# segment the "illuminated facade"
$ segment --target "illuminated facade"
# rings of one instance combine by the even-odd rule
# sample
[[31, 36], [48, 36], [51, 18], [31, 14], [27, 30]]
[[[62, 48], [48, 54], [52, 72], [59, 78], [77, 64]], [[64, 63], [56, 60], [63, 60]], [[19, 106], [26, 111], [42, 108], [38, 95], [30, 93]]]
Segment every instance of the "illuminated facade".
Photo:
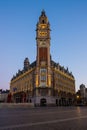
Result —
[[23, 70], [19, 70], [17, 74], [11, 79], [10, 88], [11, 93], [13, 96], [13, 101], [16, 102], [32, 102], [37, 105], [50, 105], [54, 104], [59, 105], [67, 105], [73, 102], [73, 96], [75, 93], [75, 80], [73, 75], [69, 72], [68, 68], [66, 69], [60, 65], [60, 64], [53, 61], [50, 54], [50, 24], [46, 15], [44, 11], [42, 11], [38, 22], [36, 26], [36, 40], [37, 52], [36, 61], [30, 64], [28, 59], [27, 57], [24, 61], [24, 66]]

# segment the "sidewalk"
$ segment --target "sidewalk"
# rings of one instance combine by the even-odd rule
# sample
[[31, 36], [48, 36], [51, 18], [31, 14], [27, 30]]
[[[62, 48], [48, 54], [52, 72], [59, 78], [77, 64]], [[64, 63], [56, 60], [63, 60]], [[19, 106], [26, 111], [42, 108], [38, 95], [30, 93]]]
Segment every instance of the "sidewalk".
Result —
[[0, 108], [18, 108], [23, 107], [21, 108], [26, 107], [30, 107], [30, 108], [34, 107], [34, 104], [32, 103], [0, 103]]

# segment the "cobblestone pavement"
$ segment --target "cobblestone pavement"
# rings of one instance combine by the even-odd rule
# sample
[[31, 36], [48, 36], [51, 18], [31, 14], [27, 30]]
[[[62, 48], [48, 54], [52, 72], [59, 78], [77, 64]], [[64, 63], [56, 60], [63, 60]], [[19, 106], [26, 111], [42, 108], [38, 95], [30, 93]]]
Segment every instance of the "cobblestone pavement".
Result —
[[15, 107], [6, 107], [0, 108], [0, 130], [87, 130], [87, 107], [39, 107], [35, 108], [33, 107], [31, 108], [27, 106], [23, 107], [19, 107], [13, 106]]

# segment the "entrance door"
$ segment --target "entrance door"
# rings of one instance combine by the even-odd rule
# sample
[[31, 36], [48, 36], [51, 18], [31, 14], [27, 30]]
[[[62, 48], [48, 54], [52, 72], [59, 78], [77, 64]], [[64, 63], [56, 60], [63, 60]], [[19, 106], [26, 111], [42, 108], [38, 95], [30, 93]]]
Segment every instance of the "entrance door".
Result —
[[40, 101], [40, 106], [46, 106], [47, 104], [45, 103], [47, 103], [45, 98], [42, 98]]

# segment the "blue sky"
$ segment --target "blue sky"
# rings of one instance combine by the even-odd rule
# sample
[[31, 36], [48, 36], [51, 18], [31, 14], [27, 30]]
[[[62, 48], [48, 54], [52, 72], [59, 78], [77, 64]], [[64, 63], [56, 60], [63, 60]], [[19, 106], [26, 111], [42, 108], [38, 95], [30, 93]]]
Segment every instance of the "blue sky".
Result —
[[36, 24], [40, 15], [42, 10], [44, 9], [49, 20], [51, 27], [51, 51], [52, 59], [57, 62], [59, 62], [62, 66], [67, 67], [68, 67], [75, 77], [76, 83], [76, 90], [78, 90], [80, 84], [85, 84], [87, 88], [87, 0], [0, 0], [0, 88], [5, 89], [9, 89], [9, 84], [12, 77], [18, 70], [23, 68], [23, 62], [25, 58], [25, 57], [29, 57], [30, 63], [34, 61], [36, 58], [36, 39], [35, 41], [36, 34], [35, 30], [36, 28]]

